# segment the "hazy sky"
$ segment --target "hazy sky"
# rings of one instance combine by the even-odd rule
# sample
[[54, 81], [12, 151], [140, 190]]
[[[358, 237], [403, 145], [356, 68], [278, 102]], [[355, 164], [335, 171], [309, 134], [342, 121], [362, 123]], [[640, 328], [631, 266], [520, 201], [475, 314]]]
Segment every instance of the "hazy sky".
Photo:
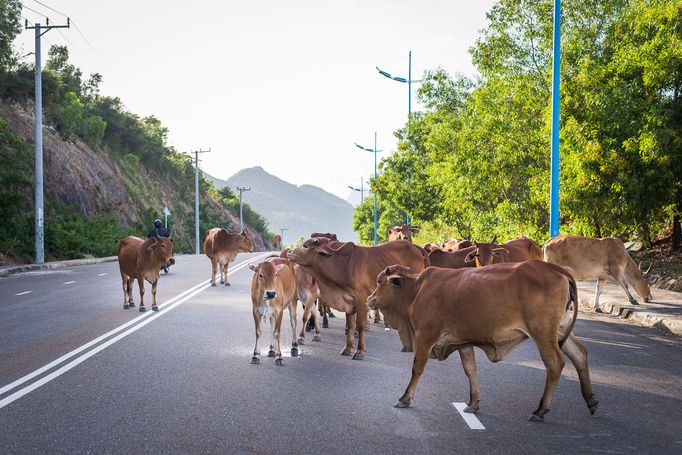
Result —
[[[397, 147], [393, 132], [405, 123], [408, 106], [408, 86], [377, 74], [375, 64], [394, 75], [407, 77], [409, 49], [413, 51], [412, 77], [419, 80], [424, 70], [442, 67], [451, 73], [474, 74], [468, 50], [486, 24], [485, 15], [495, 0], [370, 0], [358, 1], [288, 0], [205, 1], [118, 0], [111, 2], [87, 0], [39, 0], [45, 4], [70, 16], [85, 37], [75, 29], [48, 31], [42, 45], [67, 44], [73, 61], [87, 75], [95, 71], [103, 75], [102, 94], [120, 97], [129, 110], [140, 115], [156, 115], [169, 130], [169, 143], [182, 152], [211, 147], [212, 153], [202, 155], [201, 169], [219, 178], [226, 178], [243, 168], [258, 165], [292, 184], [314, 184], [345, 198], [349, 193], [348, 184], [359, 186], [361, 176], [367, 179], [373, 172], [373, 154], [356, 149], [354, 142], [373, 148], [374, 132], [378, 132], [378, 147], [390, 153]], [[46, 13], [52, 23], [61, 23], [66, 19], [32, 0], [23, 0], [24, 6]], [[33, 52], [33, 31], [24, 31], [16, 43]], [[23, 15], [31, 21], [45, 22], [39, 15], [24, 8]], [[413, 84], [413, 111], [422, 108], [416, 101], [416, 88]]]

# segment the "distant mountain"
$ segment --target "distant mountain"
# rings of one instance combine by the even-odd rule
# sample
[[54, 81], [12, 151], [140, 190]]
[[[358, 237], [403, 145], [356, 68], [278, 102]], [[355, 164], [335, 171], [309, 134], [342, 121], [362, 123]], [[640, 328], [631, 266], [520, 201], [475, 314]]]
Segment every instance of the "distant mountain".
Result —
[[297, 186], [270, 174], [260, 167], [254, 167], [241, 170], [226, 180], [221, 180], [204, 173], [204, 177], [213, 182], [218, 189], [228, 185], [234, 192], [239, 187], [248, 186], [252, 190], [243, 194], [244, 201], [268, 220], [271, 230], [278, 233], [281, 228], [287, 228], [283, 239], [285, 243], [293, 243], [300, 237], [308, 238], [312, 232], [335, 232], [340, 240], [357, 241], [357, 236], [352, 227], [353, 206], [342, 199], [318, 187], [310, 185]]

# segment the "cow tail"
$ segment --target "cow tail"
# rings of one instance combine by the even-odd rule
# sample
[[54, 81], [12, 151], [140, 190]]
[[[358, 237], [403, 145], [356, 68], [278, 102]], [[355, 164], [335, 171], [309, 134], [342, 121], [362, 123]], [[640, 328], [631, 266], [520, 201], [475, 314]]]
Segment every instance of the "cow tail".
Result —
[[569, 300], [566, 309], [568, 310], [572, 302], [573, 305], [573, 314], [571, 322], [567, 330], [563, 339], [559, 340], [559, 347], [562, 347], [567, 338], [569, 337], [575, 325], [577, 319], [578, 313], [578, 292], [576, 283], [574, 278], [570, 274], [566, 277], [569, 278]]

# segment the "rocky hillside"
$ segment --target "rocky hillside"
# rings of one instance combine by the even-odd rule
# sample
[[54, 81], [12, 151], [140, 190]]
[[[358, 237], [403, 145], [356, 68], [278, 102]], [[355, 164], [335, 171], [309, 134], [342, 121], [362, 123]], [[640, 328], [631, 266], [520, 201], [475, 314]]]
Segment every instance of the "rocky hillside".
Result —
[[[174, 233], [176, 250], [187, 252], [194, 251], [194, 201], [193, 170], [189, 158], [179, 155], [171, 158], [186, 161], [179, 167], [182, 172], [174, 174], [170, 168], [154, 169], [143, 165], [135, 153], [117, 154], [105, 146], [91, 146], [76, 135], [63, 136], [47, 121], [44, 130], [44, 180], [46, 227], [48, 235], [55, 219], [62, 219], [67, 216], [79, 216], [88, 219], [105, 216], [111, 217], [112, 223], [120, 225], [120, 235], [145, 235], [155, 218], [163, 219], [162, 209], [167, 206], [170, 210], [169, 228]], [[10, 157], [7, 150], [0, 150], [0, 176], [6, 178], [13, 171], [29, 183], [33, 183], [33, 156], [34, 124], [33, 105], [30, 100], [23, 104], [0, 102], [0, 120], [11, 133], [25, 140], [27, 144], [23, 153]], [[226, 206], [223, 196], [208, 182], [202, 179], [201, 190], [202, 211], [201, 232], [217, 225], [235, 230], [239, 225], [239, 219]], [[23, 199], [19, 207], [28, 214], [33, 212], [33, 191], [28, 186], [18, 191]], [[0, 262], [14, 262], [28, 259], [5, 245], [0, 252]], [[265, 250], [263, 235], [246, 225], [258, 250]], [[46, 240], [46, 259], [64, 259], [63, 255], [50, 253], [50, 242]], [[111, 238], [107, 245], [118, 244], [118, 238]], [[11, 160], [20, 160], [20, 166]]]
[[270, 174], [259, 166], [242, 170], [226, 180], [222, 180], [207, 176], [218, 188], [228, 186], [234, 190], [237, 186], [248, 186], [252, 190], [244, 193], [244, 200], [257, 210], [267, 219], [272, 230], [278, 233], [280, 228], [288, 228], [284, 233], [284, 243], [293, 243], [300, 237], [308, 238], [311, 232], [335, 232], [341, 240], [357, 241], [357, 236], [352, 227], [353, 207], [346, 201], [318, 187], [310, 185], [297, 186]]

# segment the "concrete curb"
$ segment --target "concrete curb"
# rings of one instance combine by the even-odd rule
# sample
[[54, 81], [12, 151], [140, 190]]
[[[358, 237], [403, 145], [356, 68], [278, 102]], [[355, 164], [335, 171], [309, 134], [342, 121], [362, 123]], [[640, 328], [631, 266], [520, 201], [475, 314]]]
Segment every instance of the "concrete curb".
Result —
[[45, 270], [51, 270], [68, 267], [87, 265], [109, 262], [113, 262], [117, 260], [117, 256], [110, 256], [112, 257], [96, 258], [92, 258], [71, 260], [59, 261], [41, 264], [26, 264], [3, 267], [0, 267], [0, 277], [5, 277], [20, 273]]

